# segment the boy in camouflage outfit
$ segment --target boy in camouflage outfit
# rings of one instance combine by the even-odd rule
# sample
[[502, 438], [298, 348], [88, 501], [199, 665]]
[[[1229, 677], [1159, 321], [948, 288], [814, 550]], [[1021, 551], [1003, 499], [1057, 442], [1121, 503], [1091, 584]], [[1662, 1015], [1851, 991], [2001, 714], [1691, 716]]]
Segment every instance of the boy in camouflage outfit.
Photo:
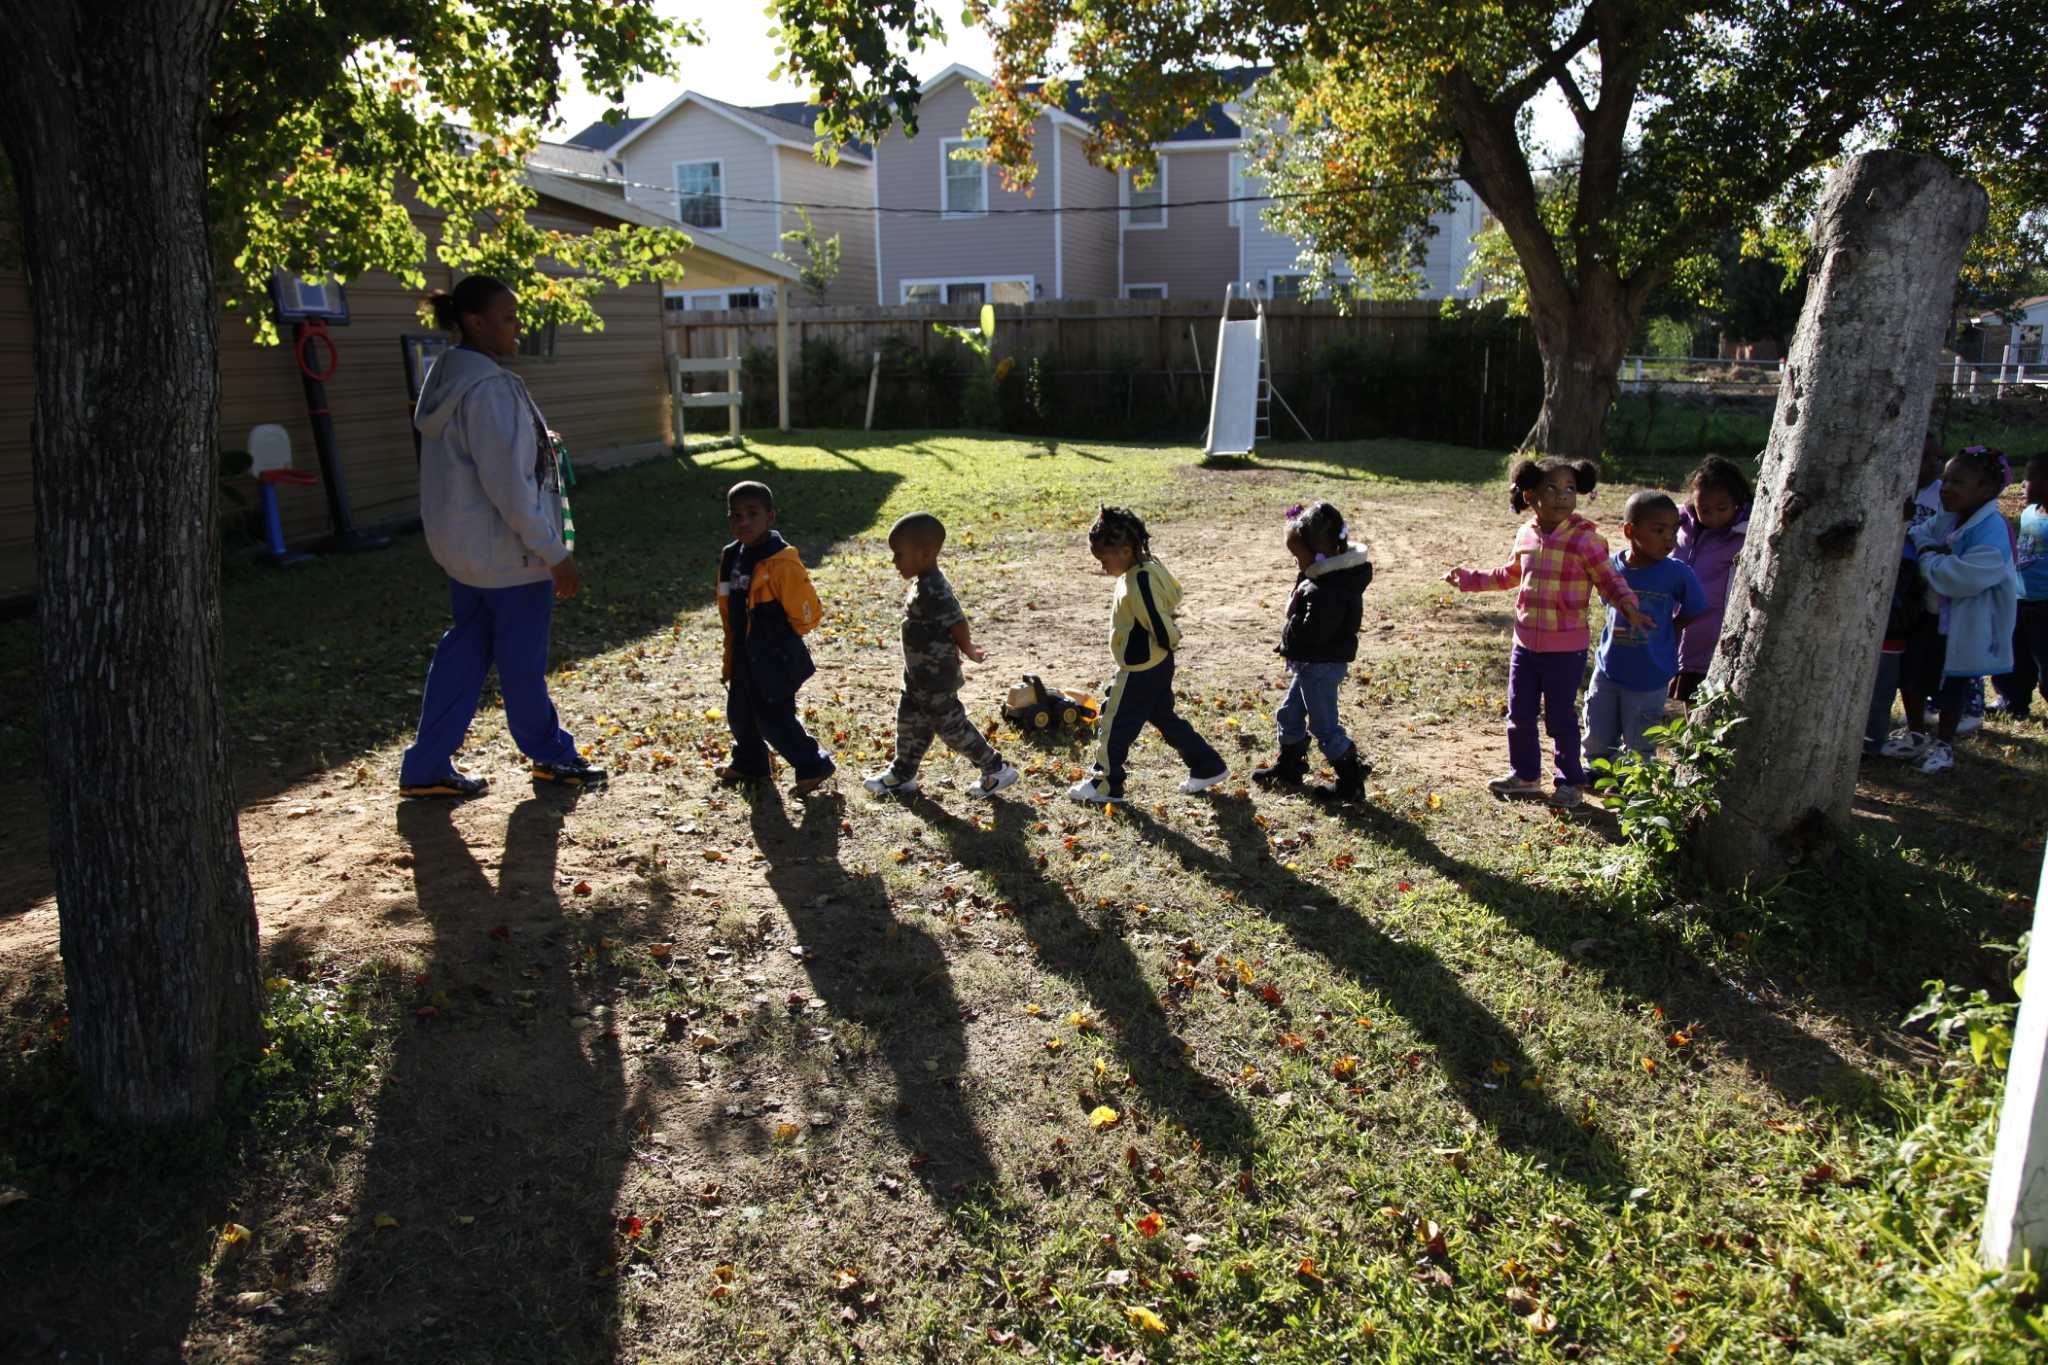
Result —
[[891, 529], [889, 543], [897, 571], [912, 584], [906, 596], [902, 635], [905, 657], [895, 759], [890, 767], [866, 779], [863, 786], [876, 795], [909, 795], [918, 792], [917, 770], [935, 735], [979, 766], [982, 776], [972, 790], [989, 797], [1016, 782], [1018, 774], [975, 728], [958, 696], [963, 680], [959, 656], [981, 663], [987, 654], [972, 642], [968, 621], [937, 561], [945, 539], [944, 524], [935, 516], [919, 512], [900, 519]]

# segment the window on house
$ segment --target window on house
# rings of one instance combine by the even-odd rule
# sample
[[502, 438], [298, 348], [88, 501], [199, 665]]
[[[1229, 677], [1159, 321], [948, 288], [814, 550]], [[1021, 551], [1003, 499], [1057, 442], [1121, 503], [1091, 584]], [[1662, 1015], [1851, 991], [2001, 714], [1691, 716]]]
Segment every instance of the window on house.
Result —
[[947, 302], [951, 304], [979, 304], [987, 302], [987, 286], [985, 282], [966, 282], [947, 285]]
[[1020, 280], [994, 280], [992, 288], [994, 302], [1000, 304], [1024, 304], [1032, 301], [1034, 290], [1030, 281]]
[[675, 176], [678, 199], [678, 217], [685, 225], [711, 231], [724, 231], [722, 172], [722, 163], [718, 161], [676, 163]]
[[1271, 276], [1270, 289], [1270, 297], [1275, 300], [1299, 300], [1305, 297], [1304, 288], [1308, 276], [1300, 274], [1276, 275]]
[[907, 304], [929, 304], [941, 302], [942, 286], [938, 284], [908, 284], [903, 287], [903, 302]]
[[984, 161], [956, 157], [956, 152], [985, 147], [985, 139], [945, 139], [941, 144], [943, 163], [943, 212], [949, 215], [971, 216], [985, 214], [987, 210], [987, 165]]
[[518, 355], [534, 358], [554, 358], [556, 354], [556, 323], [551, 322], [528, 328], [521, 328]]
[[1159, 161], [1151, 183], [1142, 189], [1136, 183], [1137, 171], [1126, 170], [1126, 225], [1135, 228], [1153, 228], [1166, 226], [1166, 189], [1168, 177], [1168, 160], [1162, 156]]
[[1167, 286], [1163, 284], [1132, 284], [1126, 286], [1125, 297], [1130, 300], [1162, 300], [1168, 297]]

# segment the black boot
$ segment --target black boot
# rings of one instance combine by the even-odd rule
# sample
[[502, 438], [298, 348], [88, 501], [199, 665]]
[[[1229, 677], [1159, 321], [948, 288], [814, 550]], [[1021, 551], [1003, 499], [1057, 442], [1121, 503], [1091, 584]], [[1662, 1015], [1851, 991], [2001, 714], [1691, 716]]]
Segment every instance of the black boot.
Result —
[[1292, 743], [1283, 743], [1280, 747], [1279, 755], [1272, 763], [1255, 769], [1252, 775], [1252, 781], [1263, 788], [1298, 787], [1307, 774], [1308, 739]]
[[1316, 785], [1310, 788], [1310, 794], [1319, 800], [1335, 803], [1351, 802], [1362, 798], [1365, 793], [1365, 780], [1372, 770], [1371, 765], [1362, 759], [1355, 745], [1333, 764], [1337, 780], [1334, 785]]

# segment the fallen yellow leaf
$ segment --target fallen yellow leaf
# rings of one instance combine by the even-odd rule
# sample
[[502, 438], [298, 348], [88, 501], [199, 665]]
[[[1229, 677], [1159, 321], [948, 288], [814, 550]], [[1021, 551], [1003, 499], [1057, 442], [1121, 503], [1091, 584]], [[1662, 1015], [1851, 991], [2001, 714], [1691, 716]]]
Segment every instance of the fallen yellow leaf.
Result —
[[1106, 1105], [1095, 1107], [1088, 1117], [1091, 1128], [1099, 1131], [1115, 1125], [1121, 1117], [1118, 1111]]
[[1132, 1307], [1127, 1310], [1130, 1320], [1146, 1332], [1156, 1335], [1165, 1336], [1169, 1331], [1168, 1325], [1158, 1315], [1147, 1309], [1140, 1307]]
[[779, 1123], [774, 1132], [774, 1140], [779, 1143], [787, 1143], [793, 1141], [801, 1134], [802, 1130], [799, 1125], [789, 1122]]
[[400, 1226], [398, 1219], [387, 1213], [380, 1213], [373, 1218], [373, 1226], [378, 1229], [394, 1229]]

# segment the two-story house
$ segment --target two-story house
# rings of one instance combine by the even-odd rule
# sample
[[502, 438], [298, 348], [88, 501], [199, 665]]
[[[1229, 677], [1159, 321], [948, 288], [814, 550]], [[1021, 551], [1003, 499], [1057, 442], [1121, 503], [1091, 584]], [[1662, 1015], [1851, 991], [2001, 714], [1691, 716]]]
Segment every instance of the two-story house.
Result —
[[[834, 166], [813, 157], [815, 110], [798, 102], [745, 108], [687, 90], [653, 116], [592, 125], [568, 140], [570, 145], [601, 152], [619, 167], [627, 201], [680, 222], [692, 235], [716, 237], [765, 254], [784, 253], [801, 266], [802, 250], [781, 236], [802, 226], [796, 205], [804, 205], [820, 238], [839, 237], [841, 270], [821, 301], [793, 288], [790, 305], [865, 303], [875, 297], [873, 163], [867, 146], [844, 146]], [[670, 308], [772, 307], [773, 299], [742, 290], [696, 289], [685, 279], [667, 291]]]
[[[1232, 283], [1268, 298], [1298, 298], [1307, 272], [1297, 263], [1302, 245], [1265, 223], [1256, 178], [1247, 178], [1236, 106], [1213, 108], [1158, 146], [1158, 170], [1143, 188], [1133, 172], [1112, 173], [1090, 163], [1081, 149], [1091, 127], [1084, 106], [1042, 112], [1034, 126], [1035, 188], [1031, 196], [1003, 189], [999, 171], [954, 153], [978, 144], [965, 130], [983, 75], [956, 63], [923, 84], [919, 137], [888, 137], [872, 150], [876, 216], [874, 276], [876, 303], [1012, 301], [1053, 298], [1220, 299]], [[1462, 189], [1460, 205], [1438, 219], [1423, 270], [1428, 298], [1455, 297], [1482, 217], [1475, 197]], [[1246, 88], [1264, 72], [1257, 67], [1238, 72]]]

